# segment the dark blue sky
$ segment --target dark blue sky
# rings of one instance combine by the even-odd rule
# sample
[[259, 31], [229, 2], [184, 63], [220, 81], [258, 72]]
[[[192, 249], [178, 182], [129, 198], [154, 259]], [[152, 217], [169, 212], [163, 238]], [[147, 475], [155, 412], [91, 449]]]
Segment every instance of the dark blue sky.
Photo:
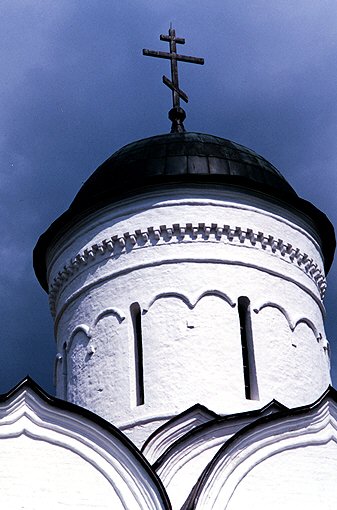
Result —
[[[47, 296], [39, 287], [32, 269], [32, 250], [39, 235], [66, 209], [81, 185], [99, 164], [122, 145], [137, 139], [170, 131], [167, 116], [171, 100], [169, 91], [161, 83], [161, 75], [169, 72], [169, 62], [141, 56], [142, 47], [166, 51], [167, 44], [159, 41], [159, 33], [166, 33], [171, 20], [179, 36], [187, 38], [184, 53], [205, 57], [205, 67], [181, 64], [181, 86], [189, 95], [186, 126], [187, 130], [205, 132], [237, 141], [263, 155], [278, 168], [302, 197], [313, 202], [337, 225], [336, 191], [337, 181], [337, 1], [277, 0], [185, 0], [92, 1], [86, 0], [2, 0], [0, 7], [0, 44], [2, 79], [0, 83], [0, 118], [1, 170], [0, 187], [1, 243], [0, 247], [1, 333], [0, 392], [5, 392], [28, 373], [49, 392], [53, 393], [52, 370], [55, 353], [52, 322], [49, 313]], [[337, 303], [337, 263], [330, 272], [326, 301], [327, 315], [326, 330], [333, 350], [332, 363], [334, 380], [337, 385], [337, 352], [335, 311]]]

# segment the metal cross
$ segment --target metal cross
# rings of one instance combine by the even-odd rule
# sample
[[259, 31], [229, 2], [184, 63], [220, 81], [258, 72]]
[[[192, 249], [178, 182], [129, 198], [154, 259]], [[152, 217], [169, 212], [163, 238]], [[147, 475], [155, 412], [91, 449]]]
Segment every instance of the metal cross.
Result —
[[177, 54], [176, 47], [177, 44], [185, 44], [185, 39], [176, 37], [176, 31], [170, 26], [168, 35], [160, 35], [160, 40], [163, 41], [169, 42], [170, 48], [170, 52], [152, 51], [154, 50], [143, 49], [143, 55], [167, 59], [171, 60], [171, 80], [164, 75], [162, 78], [164, 84], [169, 87], [172, 91], [173, 108], [169, 111], [169, 117], [172, 122], [172, 127], [171, 132], [181, 132], [185, 131], [183, 124], [186, 115], [184, 111], [180, 106], [180, 98], [187, 103], [188, 101], [188, 97], [186, 93], [179, 88], [178, 71], [177, 61], [180, 61], [204, 65], [204, 59], [196, 57]]

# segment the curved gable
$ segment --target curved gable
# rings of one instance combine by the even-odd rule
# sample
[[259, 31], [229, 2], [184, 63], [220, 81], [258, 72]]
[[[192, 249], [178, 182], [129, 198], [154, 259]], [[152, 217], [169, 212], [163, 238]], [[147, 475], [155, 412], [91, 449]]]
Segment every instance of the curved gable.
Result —
[[92, 413], [76, 406], [48, 396], [31, 379], [26, 379], [8, 394], [0, 396], [0, 450], [2, 461], [0, 465], [0, 480], [1, 502], [6, 508], [26, 508], [31, 503], [35, 509], [44, 509], [52, 501], [55, 508], [66, 506], [75, 510], [79, 508], [115, 509], [154, 510], [170, 510], [170, 505], [167, 496], [159, 480], [141, 454], [127, 438], [114, 427]]
[[[309, 508], [313, 509], [318, 507], [328, 509], [335, 507], [335, 491], [337, 480], [336, 470], [337, 462], [337, 391], [330, 387], [324, 395], [311, 406], [305, 406], [262, 418], [237, 433], [220, 449], [206, 468], [185, 504], [183, 509], [196, 510], [237, 510], [242, 508], [243, 501], [248, 501], [255, 509], [254, 502], [259, 501], [259, 509]], [[321, 496], [317, 507], [317, 494]]]
[[196, 404], [185, 411], [174, 417], [165, 423], [153, 432], [145, 442], [141, 450], [147, 459], [151, 464], [155, 463], [179, 438], [183, 437], [192, 430], [203, 424], [215, 419], [218, 415], [201, 404]]
[[[174, 508], [180, 509], [192, 489], [205, 468], [226, 441], [244, 427], [261, 417], [286, 409], [286, 407], [274, 400], [261, 409], [229, 415], [221, 417], [216, 415], [212, 420], [206, 421], [193, 428], [186, 430], [184, 435], [177, 437], [157, 460], [153, 467], [163, 483]], [[176, 422], [184, 415], [186, 420], [189, 416], [186, 412], [176, 418]]]

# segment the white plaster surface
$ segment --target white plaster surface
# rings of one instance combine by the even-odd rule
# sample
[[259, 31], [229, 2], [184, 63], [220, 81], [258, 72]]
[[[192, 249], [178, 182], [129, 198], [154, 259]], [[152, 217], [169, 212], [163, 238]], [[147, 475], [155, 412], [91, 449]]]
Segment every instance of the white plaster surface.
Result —
[[167, 422], [154, 432], [144, 445], [142, 449], [142, 452], [150, 463], [153, 464], [163, 455], [166, 450], [174, 445], [174, 443], [196, 428], [203, 424], [208, 423], [218, 416], [204, 407], [197, 404], [191, 408]]
[[[88, 408], [132, 434], [133, 425], [138, 434], [133, 438], [139, 447], [154, 429], [151, 420], [167, 419], [198, 402], [219, 413], [233, 413], [262, 406], [274, 398], [290, 407], [313, 402], [330, 383], [328, 351], [323, 322], [324, 311], [318, 284], [300, 260], [304, 253], [322, 271], [323, 264], [319, 247], [312, 235], [312, 227], [293, 213], [252, 197], [209, 190], [176, 190], [174, 197], [163, 190], [99, 212], [68, 233], [51, 251], [49, 257], [49, 281], [51, 285], [59, 272], [79, 255], [108, 239], [124, 237], [123, 245], [112, 253], [97, 251], [66, 276], [54, 297], [58, 351], [62, 358], [57, 365], [57, 395]], [[249, 400], [245, 398], [240, 330], [237, 301], [241, 295], [250, 299], [253, 340], [259, 400]], [[129, 305], [137, 301], [142, 309], [143, 368], [145, 404], [137, 406], [135, 341]], [[244, 238], [208, 235], [207, 228], [213, 225], [262, 232], [265, 239], [281, 240], [302, 254], [299, 260], [293, 259], [271, 241], [265, 245]], [[178, 234], [169, 238], [158, 234], [162, 225], [178, 230]], [[183, 229], [187, 224], [199, 229], [199, 234], [185, 236]], [[137, 232], [137, 239], [128, 237]]]
[[113, 508], [117, 510], [123, 510], [123, 505], [109, 483], [101, 473], [78, 455], [64, 448], [23, 435], [1, 441], [0, 486], [0, 505], [2, 509], [15, 510], [21, 509], [32, 510], [58, 509], [58, 508], [107, 510]]
[[43, 400], [28, 386], [23, 384], [9, 400], [0, 403], [0, 508], [15, 510], [22, 508], [29, 510], [72, 508], [70, 509], [163, 510], [168, 510], [157, 480], [153, 475], [142, 458], [128, 442], [112, 427], [106, 428], [77, 412], [56, 407]]
[[267, 459], [262, 463], [256, 466], [242, 481], [234, 493], [226, 509], [231, 510], [241, 510], [246, 507], [248, 500], [250, 508], [264, 510], [270, 509], [281, 510], [287, 509], [291, 510], [300, 509], [315, 510], [319, 508], [326, 510], [334, 510], [336, 506], [337, 468], [337, 446], [334, 439], [325, 444], [321, 444], [284, 451]]
[[[220, 448], [235, 434], [249, 424], [253, 422], [260, 417], [279, 412], [280, 408], [272, 404], [257, 413], [242, 413], [233, 417], [213, 419], [199, 426], [191, 433], [186, 434], [170, 445], [166, 451], [155, 465], [156, 472], [159, 476], [169, 496], [173, 510], [180, 510], [191, 491], [197, 482], [201, 474]], [[171, 434], [174, 435], [174, 429]]]
[[199, 479], [193, 498], [195, 502], [193, 510], [237, 510], [243, 508], [243, 502], [248, 501], [252, 508], [287, 508], [292, 509], [301, 508], [318, 508], [331, 509], [335, 507], [335, 501], [337, 450], [337, 424], [336, 391], [330, 390], [325, 396], [309, 408], [302, 408], [285, 413], [278, 413], [266, 420], [257, 422], [238, 433], [226, 444], [218, 452]]

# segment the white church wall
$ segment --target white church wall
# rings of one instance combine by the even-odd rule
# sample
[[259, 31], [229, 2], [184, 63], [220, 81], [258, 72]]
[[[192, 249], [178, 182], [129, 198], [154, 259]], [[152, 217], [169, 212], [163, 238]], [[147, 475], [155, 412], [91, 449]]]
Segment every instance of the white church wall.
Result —
[[[109, 393], [108, 398], [120, 405], [129, 406], [130, 379], [128, 343], [120, 341], [120, 330], [126, 330], [125, 336], [127, 336], [127, 323], [121, 324], [114, 314], [105, 311], [105, 315], [97, 320], [94, 326], [89, 333], [80, 330], [73, 337], [71, 342], [67, 348], [65, 359], [67, 364], [67, 373], [72, 375], [67, 380], [66, 399], [85, 407], [88, 401], [94, 402], [104, 400], [107, 388], [102, 379], [102, 374], [110, 371], [112, 375], [109, 379]], [[119, 400], [124, 395], [124, 401]]]
[[[325, 283], [320, 250], [311, 233], [311, 226], [290, 212], [253, 197], [199, 190], [175, 191], [175, 196], [154, 193], [102, 211], [65, 236], [50, 252], [48, 271], [60, 359], [64, 342], [68, 345], [79, 327], [89, 336], [83, 356], [78, 346], [71, 370], [67, 372], [67, 393], [69, 399], [92, 410], [132, 434], [132, 428], [138, 426], [138, 445], [164, 420], [198, 402], [219, 413], [231, 413], [261, 406], [274, 398], [292, 406], [308, 403], [318, 397], [330, 383], [328, 350], [323, 325], [324, 308], [322, 304]], [[257, 384], [256, 394], [246, 399], [238, 307], [239, 296], [249, 298], [253, 348], [250, 371]], [[137, 341], [129, 306], [138, 302], [141, 312], [141, 353], [137, 352]], [[58, 395], [65, 391], [58, 377]], [[139, 385], [143, 386], [143, 402], [139, 397]], [[76, 377], [77, 395], [71, 392]], [[60, 372], [67, 359], [58, 362]], [[100, 320], [111, 313], [111, 318]]]
[[100, 509], [169, 510], [169, 504], [165, 492], [144, 459], [134, 447], [114, 428], [79, 408], [66, 408], [46, 396], [40, 397], [41, 389], [32, 388], [32, 384], [29, 380], [24, 382], [7, 399], [0, 402], [0, 508], [15, 510], [22, 508], [29, 510], [66, 507], [73, 509]]
[[336, 391], [331, 389], [317, 403], [310, 407], [294, 409], [257, 421], [237, 434], [221, 448], [207, 467], [190, 495], [186, 508], [190, 510], [241, 510], [248, 500], [252, 508], [275, 508], [276, 510], [302, 508], [313, 510], [317, 508], [331, 509], [335, 507], [335, 493], [337, 478], [335, 467], [337, 460]]
[[[175, 402], [178, 408], [190, 406], [199, 401], [210, 409], [225, 405], [225, 395], [232, 394], [233, 399], [244, 399], [244, 384], [242, 366], [242, 358], [237, 311], [231, 307], [225, 299], [213, 294], [203, 296], [192, 309], [172, 292], [167, 296], [156, 301], [144, 317], [143, 337], [144, 341], [144, 390], [149, 402], [170, 402], [170, 408]], [[194, 265], [182, 263], [174, 271], [181, 290], [191, 287], [190, 273], [197, 274], [199, 268]]]
[[185, 411], [174, 417], [159, 428], [147, 439], [141, 450], [143, 454], [152, 465], [163, 455], [166, 450], [173, 446], [174, 443], [184, 436], [200, 426], [219, 417], [217, 414], [212, 412], [200, 404], [196, 404]]
[[276, 510], [303, 508], [310, 510], [321, 508], [325, 510], [334, 510], [336, 506], [336, 494], [337, 476], [336, 472], [337, 454], [337, 446], [334, 439], [325, 444], [317, 444], [313, 446], [307, 446], [282, 452], [267, 459], [252, 470], [238, 486], [227, 506], [226, 510], [243, 510], [248, 500], [251, 507], [266, 510], [272, 508]]
[[[259, 418], [286, 409], [277, 403], [272, 402], [260, 410], [223, 417], [214, 419], [200, 425], [173, 442], [155, 463], [153, 467], [163, 483], [171, 502], [173, 510], [180, 510], [192, 489], [196, 484], [201, 474], [214, 457], [217, 452], [225, 443], [229, 439], [235, 434], [246, 426], [255, 421]], [[173, 435], [174, 437], [174, 423], [179, 417], [172, 421]]]
[[[330, 382], [328, 377], [329, 365], [329, 356], [326, 339], [324, 335], [324, 327], [318, 315], [314, 323], [297, 322], [303, 320], [303, 316], [298, 309], [298, 320], [290, 324], [284, 314], [274, 307], [266, 307], [257, 314], [253, 314], [253, 330], [255, 334], [255, 344], [256, 364], [260, 391], [260, 395], [262, 399], [269, 394], [268, 387], [273, 386], [274, 398], [281, 399], [283, 404], [293, 408], [297, 403], [309, 403], [313, 396], [312, 387], [313, 382], [318, 391], [315, 397], [322, 393]], [[293, 381], [291, 391], [287, 396], [284, 392], [284, 383], [285, 373], [287, 378]], [[302, 385], [300, 389], [297, 384], [299, 373]], [[299, 294], [299, 309], [303, 303]], [[313, 323], [320, 325], [319, 329], [313, 328]], [[264, 341], [263, 334], [267, 334], [268, 341]], [[269, 366], [265, 361], [269, 359]]]
[[60, 447], [45, 440], [43, 441], [23, 435], [1, 441], [0, 488], [0, 506], [9, 510], [15, 510], [22, 508], [29, 510], [43, 510], [47, 508], [54, 509], [61, 507], [67, 507], [75, 510], [84, 509], [107, 510], [113, 508], [117, 510], [123, 510], [124, 506], [104, 476], [89, 463], [69, 449]]

